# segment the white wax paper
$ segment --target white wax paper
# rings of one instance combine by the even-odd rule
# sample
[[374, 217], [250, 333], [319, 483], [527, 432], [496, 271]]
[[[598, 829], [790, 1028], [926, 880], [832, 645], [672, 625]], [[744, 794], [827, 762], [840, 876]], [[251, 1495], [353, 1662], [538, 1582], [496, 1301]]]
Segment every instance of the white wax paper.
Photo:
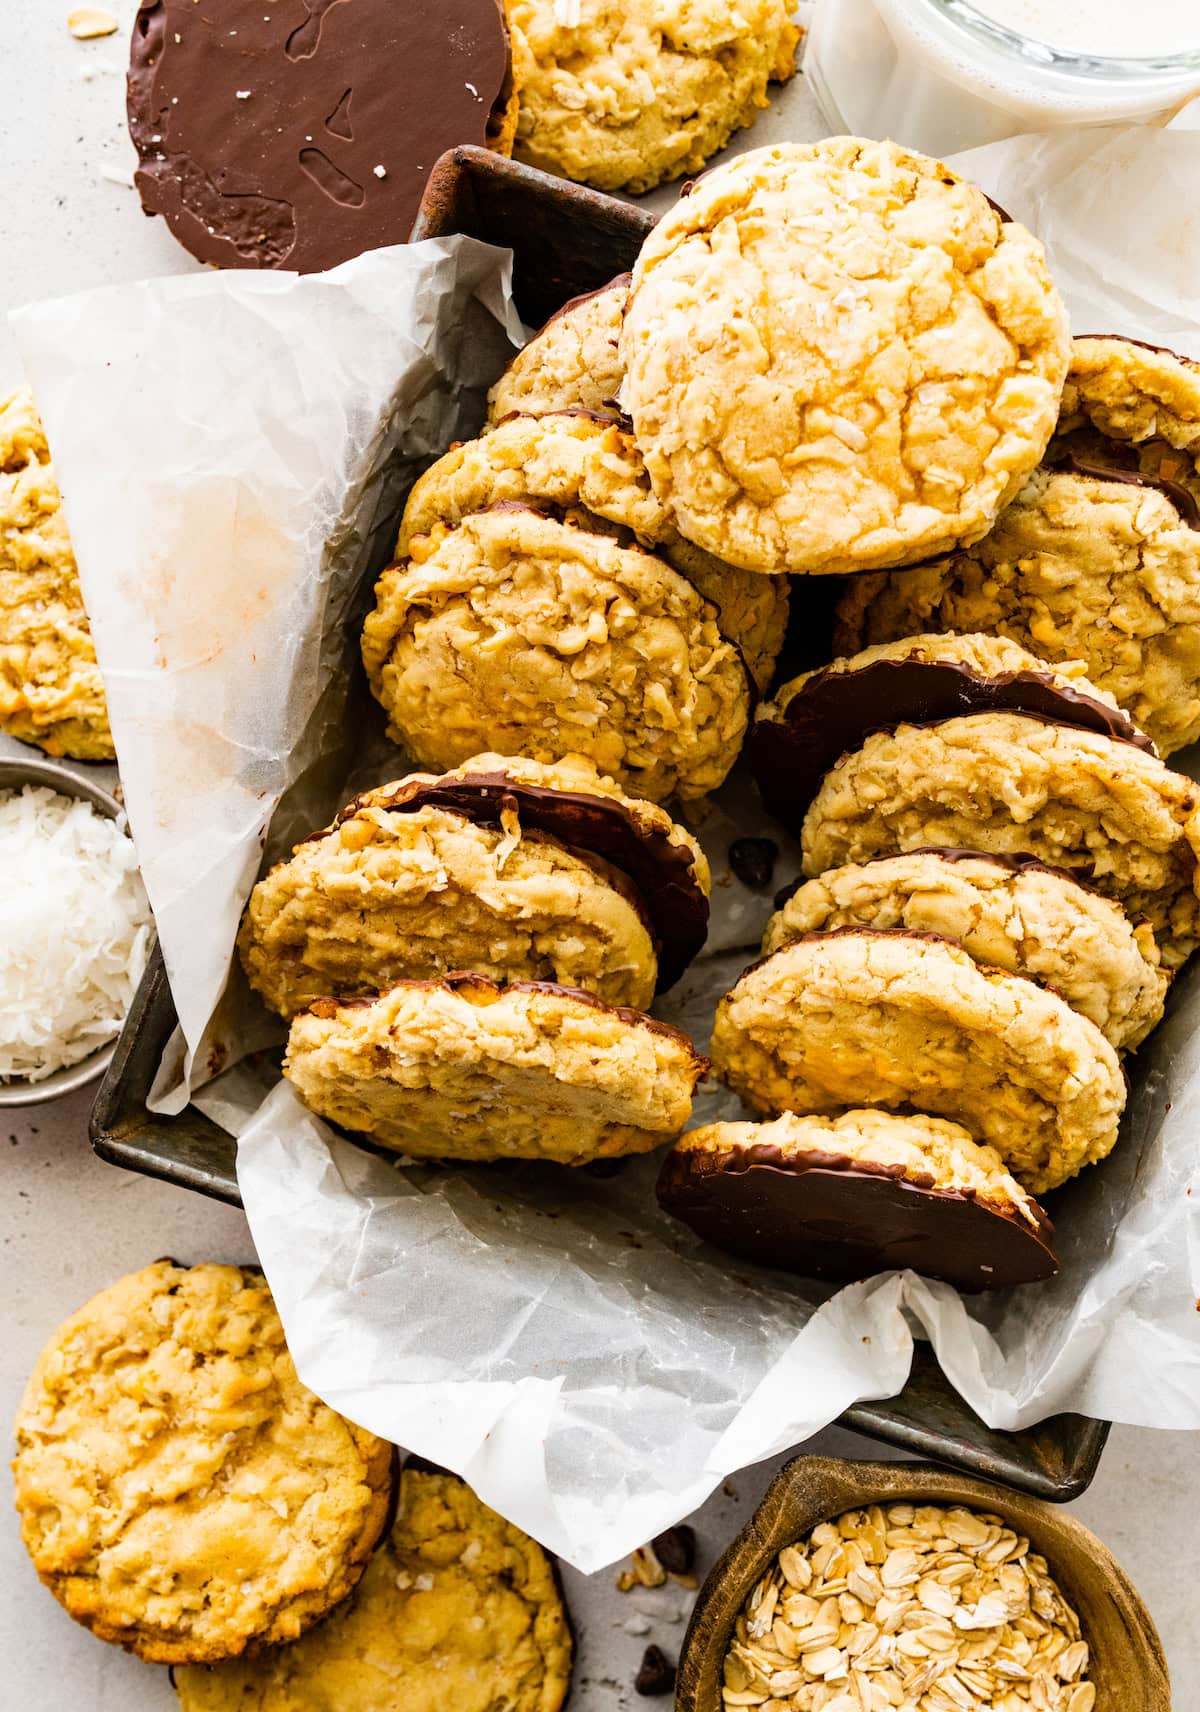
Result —
[[[612, 1177], [542, 1166], [407, 1170], [333, 1137], [258, 1060], [201, 1087], [197, 1102], [239, 1136], [239, 1176], [248, 1216], [302, 1376], [328, 1401], [365, 1425], [464, 1474], [488, 1501], [583, 1570], [596, 1570], [688, 1512], [731, 1471], [799, 1441], [857, 1400], [895, 1395], [908, 1373], [914, 1335], [928, 1335], [949, 1378], [990, 1425], [1015, 1429], [1067, 1408], [1146, 1426], [1200, 1427], [1200, 1196], [1193, 1200], [1200, 1094], [1200, 970], [1178, 979], [1169, 1017], [1134, 1066], [1135, 1089], [1118, 1151], [1054, 1199], [1063, 1271], [1053, 1283], [977, 1300], [910, 1274], [890, 1274], [837, 1292], [729, 1261], [659, 1215], [651, 1193], [657, 1160], [630, 1161]], [[345, 607], [350, 573], [321, 548], [331, 518], [350, 516], [357, 462], [374, 463], [370, 410], [417, 384], [401, 337], [439, 351], [424, 431], [406, 449], [438, 448], [450, 435], [452, 381], [486, 383], [501, 361], [494, 341], [453, 340], [462, 302], [444, 311], [436, 291], [454, 286], [487, 302], [494, 331], [504, 315], [488, 265], [473, 251], [429, 274], [416, 252], [388, 252], [333, 275], [344, 285], [360, 268], [389, 310], [370, 360], [352, 337], [353, 358], [314, 364], [313, 352], [355, 315], [340, 292], [242, 276], [148, 287], [145, 294], [30, 312], [17, 326], [57, 454], [109, 689], [134, 828], [160, 917], [177, 1002], [193, 1046], [205, 1031], [273, 802], [300, 771], [287, 749], [306, 719], [305, 766], [323, 758], [343, 789], [403, 772], [403, 759], [315, 711], [335, 693], [312, 676], [323, 656], [311, 628], [327, 596]], [[956, 163], [1044, 238], [1077, 328], [1121, 331], [1200, 355], [1200, 230], [1187, 193], [1200, 179], [1200, 134], [1091, 130], [991, 145]], [[797, 872], [796, 856], [737, 773], [700, 829], [716, 873], [714, 928], [705, 955], [657, 1009], [704, 1041], [715, 1003], [752, 955], [771, 903], [732, 880], [725, 855], [732, 836], [763, 832], [784, 843], [771, 889]], [[250, 471], [303, 471], [271, 516], [280, 527], [239, 538], [233, 501]], [[247, 641], [247, 582], [274, 595], [276, 649], [266, 654]], [[270, 828], [270, 848], [282, 848], [323, 792], [289, 794]], [[142, 408], [145, 315], [153, 315], [158, 412]], [[265, 341], [260, 364], [230, 353], [225, 313]], [[210, 567], [204, 542], [245, 542], [241, 576]], [[731, 1095], [708, 1087], [697, 1097], [696, 1122], [738, 1111]], [[165, 670], [150, 656], [161, 631], [170, 650]]]

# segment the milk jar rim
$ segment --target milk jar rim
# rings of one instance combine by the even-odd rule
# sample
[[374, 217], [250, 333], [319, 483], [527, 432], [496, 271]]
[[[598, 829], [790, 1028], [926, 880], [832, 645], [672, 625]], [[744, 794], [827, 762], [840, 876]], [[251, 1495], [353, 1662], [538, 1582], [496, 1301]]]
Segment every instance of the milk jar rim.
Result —
[[1145, 80], [1159, 73], [1172, 81], [1191, 71], [1200, 72], [1200, 40], [1192, 47], [1166, 54], [1136, 55], [1099, 53], [1059, 46], [1009, 25], [984, 13], [969, 0], [907, 0], [910, 10], [938, 15], [982, 43], [1035, 67], [1055, 70], [1071, 76]]

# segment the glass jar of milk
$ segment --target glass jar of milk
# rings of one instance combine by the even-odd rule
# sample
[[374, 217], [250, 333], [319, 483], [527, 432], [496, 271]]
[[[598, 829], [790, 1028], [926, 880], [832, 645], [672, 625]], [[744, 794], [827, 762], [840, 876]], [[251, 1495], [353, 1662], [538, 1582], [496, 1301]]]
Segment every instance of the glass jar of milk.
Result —
[[834, 130], [896, 141], [939, 156], [1021, 132], [1058, 126], [1140, 121], [1163, 124], [1200, 92], [1200, 0], [817, 0], [805, 57], [805, 70], [826, 118]]

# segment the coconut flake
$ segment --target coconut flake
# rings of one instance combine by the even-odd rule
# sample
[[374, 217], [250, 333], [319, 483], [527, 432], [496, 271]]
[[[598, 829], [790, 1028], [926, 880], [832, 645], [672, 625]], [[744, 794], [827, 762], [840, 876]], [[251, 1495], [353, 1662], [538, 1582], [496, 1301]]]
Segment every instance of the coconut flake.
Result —
[[121, 825], [98, 813], [90, 804], [39, 786], [0, 795], [0, 866], [6, 881], [0, 896], [0, 1081], [18, 1077], [34, 1082], [88, 1055], [117, 1036], [149, 954], [152, 922], [132, 843]]

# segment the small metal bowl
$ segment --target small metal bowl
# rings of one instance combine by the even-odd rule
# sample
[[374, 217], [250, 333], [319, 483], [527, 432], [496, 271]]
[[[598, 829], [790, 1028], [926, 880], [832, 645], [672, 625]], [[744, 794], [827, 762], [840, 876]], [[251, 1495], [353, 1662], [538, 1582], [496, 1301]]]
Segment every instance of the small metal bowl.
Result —
[[[61, 795], [74, 797], [90, 803], [98, 812], [113, 820], [123, 818], [123, 809], [107, 791], [62, 763], [44, 759], [22, 759], [0, 756], [0, 793], [19, 791], [28, 785], [46, 787]], [[0, 1108], [26, 1107], [44, 1103], [79, 1090], [97, 1079], [108, 1068], [116, 1043], [114, 1039], [86, 1057], [35, 1082], [18, 1078], [0, 1082]]]

